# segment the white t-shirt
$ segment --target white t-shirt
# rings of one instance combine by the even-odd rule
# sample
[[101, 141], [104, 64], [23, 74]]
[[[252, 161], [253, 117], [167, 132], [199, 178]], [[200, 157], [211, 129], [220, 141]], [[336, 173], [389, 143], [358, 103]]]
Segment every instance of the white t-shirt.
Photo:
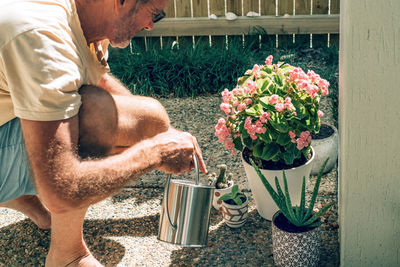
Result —
[[82, 31], [76, 9], [74, 0], [0, 0], [0, 126], [16, 117], [32, 120], [43, 121], [59, 120], [69, 118], [77, 114], [81, 103], [81, 98], [77, 91], [83, 84], [97, 85], [102, 75], [108, 71], [108, 66], [103, 66], [88, 45]]

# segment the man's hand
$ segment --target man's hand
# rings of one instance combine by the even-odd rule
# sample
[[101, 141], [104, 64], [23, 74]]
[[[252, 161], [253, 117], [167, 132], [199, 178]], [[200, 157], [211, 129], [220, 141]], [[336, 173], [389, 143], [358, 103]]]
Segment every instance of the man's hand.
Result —
[[206, 166], [203, 159], [201, 150], [199, 146], [195, 137], [190, 134], [186, 132], [182, 132], [172, 128], [170, 128], [167, 132], [161, 133], [152, 138], [154, 141], [159, 144], [159, 149], [161, 156], [161, 165], [157, 169], [164, 172], [169, 173], [180, 174], [184, 172], [189, 172], [194, 166], [194, 161], [193, 157], [194, 153], [198, 158], [199, 168], [203, 173], [207, 173]]

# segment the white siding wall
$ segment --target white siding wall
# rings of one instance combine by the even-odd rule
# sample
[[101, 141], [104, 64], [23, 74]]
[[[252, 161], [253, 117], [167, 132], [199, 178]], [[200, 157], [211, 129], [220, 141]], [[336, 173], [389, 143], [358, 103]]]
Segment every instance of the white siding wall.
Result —
[[400, 266], [400, 0], [341, 0], [341, 20], [339, 122], [340, 129], [339, 196], [341, 259], [341, 266]]

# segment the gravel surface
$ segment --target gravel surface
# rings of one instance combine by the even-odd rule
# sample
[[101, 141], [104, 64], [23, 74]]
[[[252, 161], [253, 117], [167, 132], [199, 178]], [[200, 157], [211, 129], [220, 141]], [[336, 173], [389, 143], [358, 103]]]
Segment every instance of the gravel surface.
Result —
[[[250, 216], [245, 225], [238, 229], [231, 229], [222, 222], [222, 215], [212, 208], [208, 245], [204, 248], [184, 248], [157, 240], [160, 207], [166, 175], [157, 171], [153, 171], [128, 185], [116, 195], [90, 207], [84, 225], [85, 240], [95, 256], [107, 266], [274, 266], [272, 254], [271, 223], [258, 215], [252, 197], [250, 203]], [[220, 96], [210, 96], [193, 99], [160, 99], [169, 113], [173, 126], [180, 130], [187, 131], [196, 136], [201, 147], [209, 171], [216, 171], [216, 166], [221, 163], [227, 164], [230, 172], [234, 173], [234, 181], [243, 189], [249, 189], [239, 155], [233, 155], [225, 150], [214, 135], [214, 125], [222, 114], [219, 110]], [[12, 210], [0, 208], [0, 266], [43, 266], [49, 245], [49, 231], [39, 229], [22, 214]], [[336, 203], [323, 220], [322, 231], [323, 245], [320, 266], [339, 266], [338, 219]], [[335, 167], [331, 172], [324, 176], [320, 190], [320, 195], [317, 201], [323, 203], [333, 201], [337, 202], [337, 171]], [[324, 121], [332, 123], [331, 108], [326, 100], [321, 105], [325, 114]], [[308, 179], [307, 188], [312, 188], [312, 179]], [[206, 179], [203, 174], [200, 179]]]

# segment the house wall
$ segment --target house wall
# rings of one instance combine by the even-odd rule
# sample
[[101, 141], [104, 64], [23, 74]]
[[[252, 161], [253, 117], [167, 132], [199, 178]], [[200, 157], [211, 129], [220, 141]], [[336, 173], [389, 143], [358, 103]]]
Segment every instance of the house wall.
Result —
[[400, 266], [400, 0], [341, 0], [340, 51], [339, 127], [340, 137], [339, 183], [339, 202], [341, 266]]

